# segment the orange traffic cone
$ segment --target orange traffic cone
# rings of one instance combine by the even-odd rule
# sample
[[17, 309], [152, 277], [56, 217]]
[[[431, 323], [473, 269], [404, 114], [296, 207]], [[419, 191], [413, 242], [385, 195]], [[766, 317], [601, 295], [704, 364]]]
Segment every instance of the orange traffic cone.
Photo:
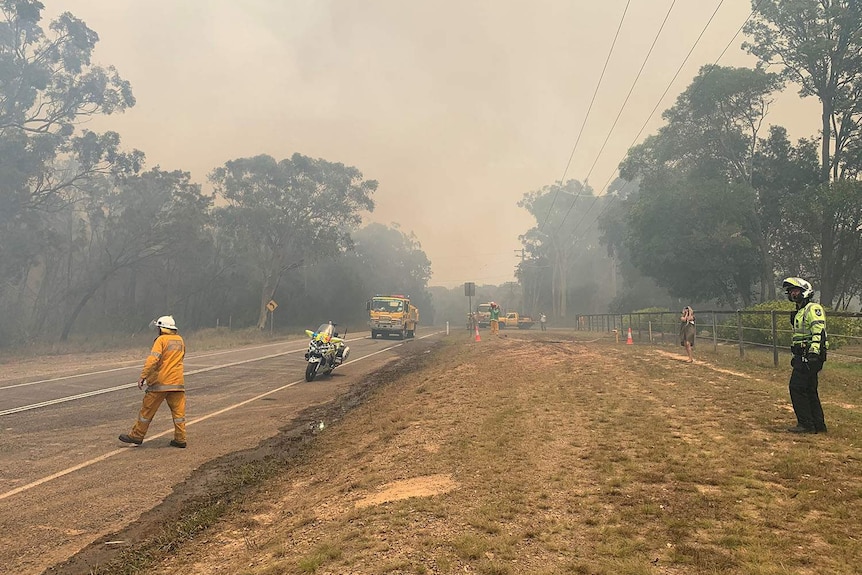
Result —
[[475, 328], [475, 340], [476, 342], [480, 342], [481, 340], [479, 332], [478, 325]]
[[633, 343], [631, 326], [628, 329], [627, 339], [626, 344], [628, 345], [632, 345]]

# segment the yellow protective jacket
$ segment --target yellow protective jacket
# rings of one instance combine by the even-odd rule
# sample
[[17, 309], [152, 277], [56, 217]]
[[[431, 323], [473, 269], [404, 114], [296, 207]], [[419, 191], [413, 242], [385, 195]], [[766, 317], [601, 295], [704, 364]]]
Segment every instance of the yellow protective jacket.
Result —
[[793, 316], [793, 323], [792, 350], [795, 355], [815, 354], [824, 356], [828, 345], [826, 338], [826, 317], [822, 306], [817, 303], [811, 302], [797, 310]]
[[183, 363], [185, 352], [185, 346], [183, 338], [175, 333], [164, 333], [155, 338], [150, 354], [146, 360], [141, 373], [141, 379], [147, 380], [148, 391], [184, 391], [184, 372]]

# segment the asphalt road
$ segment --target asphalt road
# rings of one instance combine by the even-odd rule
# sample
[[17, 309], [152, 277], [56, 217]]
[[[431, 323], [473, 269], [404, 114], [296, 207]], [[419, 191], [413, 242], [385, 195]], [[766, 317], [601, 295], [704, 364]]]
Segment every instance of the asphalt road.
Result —
[[118, 531], [155, 506], [198, 467], [225, 454], [251, 448], [285, 428], [303, 409], [331, 401], [355, 382], [394, 358], [427, 348], [427, 344], [442, 332], [423, 328], [414, 340], [371, 339], [369, 333], [349, 334], [350, 359], [330, 376], [320, 376], [310, 383], [304, 380], [306, 340], [294, 340], [198, 354], [191, 351], [185, 360], [188, 448], [183, 450], [167, 446], [173, 431], [169, 408], [162, 404], [142, 446], [128, 446], [116, 440], [118, 435], [129, 431], [139, 411], [142, 394], [136, 384], [142, 362], [127, 362], [40, 379], [0, 379], [0, 567], [0, 571], [20, 575], [37, 574], [66, 559], [102, 535]]

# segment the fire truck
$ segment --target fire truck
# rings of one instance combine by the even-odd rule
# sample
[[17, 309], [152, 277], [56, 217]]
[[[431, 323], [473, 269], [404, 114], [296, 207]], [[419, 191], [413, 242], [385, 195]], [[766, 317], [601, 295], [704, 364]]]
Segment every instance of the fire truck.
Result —
[[410, 296], [396, 294], [394, 295], [376, 295], [367, 302], [367, 308], [372, 339], [392, 335], [398, 336], [399, 339], [411, 338], [415, 336], [415, 331], [419, 322], [419, 312], [417, 307], [410, 302]]
[[485, 302], [487, 303], [482, 303], [477, 306], [476, 315], [478, 322], [478, 326], [481, 328], [487, 328], [490, 324], [490, 302]]

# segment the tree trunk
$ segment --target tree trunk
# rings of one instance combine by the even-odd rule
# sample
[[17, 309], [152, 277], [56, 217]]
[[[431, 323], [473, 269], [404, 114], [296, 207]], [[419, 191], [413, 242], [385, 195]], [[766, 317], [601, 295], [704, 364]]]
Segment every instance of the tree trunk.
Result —
[[93, 283], [86, 291], [77, 304], [69, 317], [66, 321], [60, 336], [60, 341], [65, 342], [70, 334], [71, 330], [79, 315], [89, 301], [99, 288], [107, 279], [114, 270], [110, 272], [102, 275], [98, 281]]
[[[831, 306], [834, 295], [832, 272], [832, 262], [833, 248], [832, 244], [833, 234], [833, 222], [834, 214], [828, 213], [829, 209], [824, 206], [820, 240], [821, 246], [819, 267], [820, 277], [820, 300], [823, 305]], [[822, 107], [821, 180], [821, 185], [830, 186], [831, 162], [831, 121], [833, 110], [833, 94], [821, 96]]]
[[560, 276], [560, 297], [561, 301], [560, 308], [560, 318], [565, 318], [567, 315], [567, 269], [561, 269]]
[[259, 319], [257, 325], [258, 329], [262, 331], [266, 328], [267, 324], [269, 310], [266, 306], [272, 298], [274, 294], [274, 290], [267, 281], [263, 287], [261, 292], [260, 309]]

